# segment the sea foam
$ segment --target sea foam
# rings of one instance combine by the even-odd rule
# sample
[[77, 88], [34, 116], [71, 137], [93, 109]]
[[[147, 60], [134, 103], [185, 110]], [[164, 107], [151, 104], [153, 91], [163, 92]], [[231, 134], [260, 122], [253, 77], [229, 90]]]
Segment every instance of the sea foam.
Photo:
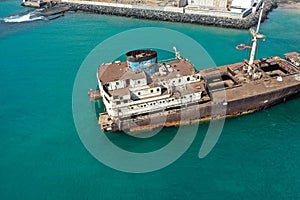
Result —
[[42, 9], [37, 9], [39, 10], [35, 10], [25, 14], [20, 14], [9, 16], [4, 18], [3, 21], [9, 23], [16, 23], [27, 22], [32, 21], [45, 19], [46, 18], [42, 16], [41, 17], [40, 12]]

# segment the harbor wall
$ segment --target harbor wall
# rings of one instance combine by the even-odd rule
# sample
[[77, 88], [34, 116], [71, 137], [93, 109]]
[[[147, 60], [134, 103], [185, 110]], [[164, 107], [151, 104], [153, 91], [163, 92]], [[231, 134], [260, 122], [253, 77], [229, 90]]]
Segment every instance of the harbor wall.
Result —
[[[101, 14], [108, 15], [112, 15], [145, 19], [167, 21], [174, 22], [189, 23], [205, 25], [209, 25], [228, 28], [244, 29], [248, 29], [253, 26], [256, 25], [259, 17], [259, 12], [252, 13], [246, 17], [239, 16], [233, 13], [221, 11], [212, 11], [190, 10], [184, 8], [170, 7], [160, 7], [142, 6], [126, 4], [109, 3], [89, 1], [67, 0], [62, 0], [62, 3], [67, 4], [70, 8], [71, 11], [80, 11]], [[263, 16], [262, 21], [267, 18], [267, 14], [273, 9], [277, 7], [277, 4], [275, 0], [265, 0], [265, 4]]]

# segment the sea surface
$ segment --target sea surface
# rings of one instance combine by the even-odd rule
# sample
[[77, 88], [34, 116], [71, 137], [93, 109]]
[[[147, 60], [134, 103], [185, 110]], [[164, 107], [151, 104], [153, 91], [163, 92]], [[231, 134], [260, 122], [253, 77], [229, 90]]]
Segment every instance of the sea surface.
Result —
[[[73, 119], [72, 101], [73, 87], [80, 66], [89, 53], [101, 42], [121, 32], [146, 27], [165, 28], [181, 32], [201, 44], [217, 65], [237, 62], [248, 58], [249, 52], [236, 50], [235, 45], [242, 43], [250, 44], [250, 37], [247, 30], [235, 30], [195, 25], [154, 21], [79, 13], [70, 13], [61, 18], [50, 21], [39, 19], [28, 22], [26, 17], [21, 18], [26, 22], [13, 23], [8, 21], [25, 15], [28, 9], [20, 6], [20, 0], [0, 0], [0, 199], [214, 199], [300, 199], [300, 99], [296, 99], [260, 112], [226, 120], [221, 136], [212, 151], [202, 160], [197, 156], [209, 124], [200, 124], [197, 135], [192, 144], [182, 156], [170, 165], [159, 170], [147, 173], [126, 173], [111, 168], [98, 161], [87, 150], [81, 141]], [[280, 7], [270, 14], [268, 19], [261, 25], [261, 32], [267, 36], [267, 41], [259, 43], [258, 57], [278, 55], [283, 56], [285, 52], [300, 51], [300, 9], [288, 9]], [[148, 152], [160, 148], [173, 139], [177, 128], [164, 128], [158, 135], [148, 139], [137, 139], [122, 134], [106, 135], [119, 147], [135, 152]], [[170, 54], [162, 52], [162, 58], [167, 58]], [[89, 106], [93, 113], [93, 106]], [[12, 15], [16, 17], [6, 18]]]

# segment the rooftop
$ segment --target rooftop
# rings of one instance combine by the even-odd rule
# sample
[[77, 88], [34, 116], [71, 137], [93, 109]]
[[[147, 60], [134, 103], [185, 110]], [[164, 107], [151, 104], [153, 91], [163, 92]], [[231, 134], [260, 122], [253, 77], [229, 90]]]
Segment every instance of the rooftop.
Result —
[[106, 83], [120, 80], [133, 79], [133, 80], [145, 78], [146, 77], [145, 72], [136, 73], [130, 70], [128, 67], [126, 62], [121, 62], [119, 63], [107, 64], [99, 66], [98, 71], [98, 76], [102, 83], [104, 84]]
[[[145, 72], [142, 72], [136, 73], [131, 70], [128, 67], [126, 62], [121, 62], [119, 63], [107, 64], [99, 66], [98, 71], [98, 76], [101, 81], [103, 84], [114, 81], [130, 79], [135, 80], [139, 79], [146, 78], [146, 76]], [[153, 74], [152, 79], [156, 79], [165, 80], [173, 78], [179, 76], [184, 76], [192, 74], [195, 72], [194, 66], [187, 60], [186, 59], [182, 59], [180, 60], [175, 60], [165, 63], [167, 65], [171, 67], [173, 71], [168, 73], [164, 76], [158, 75], [154, 75]]]
[[173, 70], [173, 71], [168, 73], [167, 75], [163, 76], [162, 76], [158, 74], [154, 74], [152, 77], [152, 79], [168, 80], [169, 79], [177, 77], [190, 75], [194, 73], [195, 71], [194, 67], [188, 60], [184, 59], [179, 59], [181, 60], [174, 60], [170, 62], [167, 62], [166, 65], [169, 65]]

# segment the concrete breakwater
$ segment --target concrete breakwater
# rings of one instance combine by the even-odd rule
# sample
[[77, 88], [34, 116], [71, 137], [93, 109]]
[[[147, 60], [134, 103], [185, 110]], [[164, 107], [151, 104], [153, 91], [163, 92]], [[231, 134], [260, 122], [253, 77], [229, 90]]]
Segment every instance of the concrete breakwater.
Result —
[[[259, 12], [249, 14], [247, 17], [240, 17], [227, 14], [228, 15], [221, 14], [217, 11], [210, 14], [206, 14], [199, 12], [198, 13], [186, 12], [184, 8], [178, 8], [156, 7], [148, 7], [138, 6], [119, 4], [103, 4], [95, 2], [82, 1], [78, 2], [69, 0], [66, 0], [62, 2], [68, 5], [71, 11], [80, 11], [101, 14], [140, 18], [145, 19], [166, 21], [186, 23], [191, 23], [205, 25], [209, 25], [228, 28], [247, 29], [257, 24], [259, 16]], [[278, 6], [275, 0], [265, 0], [265, 5], [262, 20], [266, 19], [269, 12]]]

